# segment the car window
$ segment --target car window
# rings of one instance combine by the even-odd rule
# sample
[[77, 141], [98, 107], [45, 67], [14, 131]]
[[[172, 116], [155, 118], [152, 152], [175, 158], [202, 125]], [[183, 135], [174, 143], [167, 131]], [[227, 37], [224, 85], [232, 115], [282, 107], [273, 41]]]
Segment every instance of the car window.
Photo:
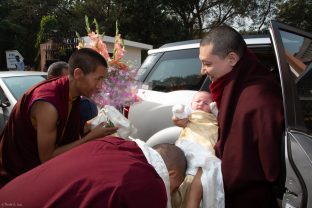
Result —
[[312, 63], [310, 63], [307, 70], [302, 75], [301, 77], [300, 75], [296, 81], [296, 84], [298, 96], [301, 103], [302, 108], [302, 112], [304, 116], [304, 122], [307, 128], [312, 131], [312, 82], [311, 84], [312, 76]]
[[311, 54], [312, 46], [312, 39], [295, 34], [284, 31], [280, 31], [287, 61], [290, 70], [294, 81], [296, 85], [297, 94], [299, 99], [301, 109], [297, 109], [303, 116], [303, 121], [305, 125], [308, 129], [312, 131], [312, 78], [312, 52]]
[[144, 84], [148, 89], [157, 91], [168, 92], [176, 90], [199, 90], [204, 79], [204, 77], [200, 75], [201, 64], [198, 57], [199, 52], [197, 47], [197, 49], [191, 49], [165, 52], [157, 63], [152, 70], [152, 71], [144, 82]]
[[276, 71], [276, 73], [278, 73], [278, 69], [276, 60], [275, 56], [274, 51], [271, 44], [269, 45], [264, 45], [260, 46], [248, 45], [248, 47], [257, 57], [261, 62], [264, 65], [271, 71]]
[[23, 94], [25, 92], [32, 86], [37, 83], [46, 79], [42, 76], [36, 75], [32, 76], [25, 76], [7, 77], [2, 79], [16, 100], [18, 100]]

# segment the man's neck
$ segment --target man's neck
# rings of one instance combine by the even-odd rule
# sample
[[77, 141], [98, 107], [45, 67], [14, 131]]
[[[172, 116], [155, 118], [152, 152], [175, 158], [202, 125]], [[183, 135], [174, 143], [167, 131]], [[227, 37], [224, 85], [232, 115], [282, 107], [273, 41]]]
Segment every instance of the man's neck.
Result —
[[73, 100], [77, 98], [79, 95], [76, 89], [75, 83], [74, 79], [69, 76], [69, 100]]

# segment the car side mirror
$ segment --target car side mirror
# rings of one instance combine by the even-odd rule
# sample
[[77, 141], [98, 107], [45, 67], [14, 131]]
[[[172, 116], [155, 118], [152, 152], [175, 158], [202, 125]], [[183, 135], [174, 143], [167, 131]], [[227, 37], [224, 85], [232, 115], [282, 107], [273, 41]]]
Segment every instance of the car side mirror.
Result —
[[9, 107], [11, 105], [9, 101], [7, 100], [8, 101], [4, 101], [0, 100], [0, 107]]

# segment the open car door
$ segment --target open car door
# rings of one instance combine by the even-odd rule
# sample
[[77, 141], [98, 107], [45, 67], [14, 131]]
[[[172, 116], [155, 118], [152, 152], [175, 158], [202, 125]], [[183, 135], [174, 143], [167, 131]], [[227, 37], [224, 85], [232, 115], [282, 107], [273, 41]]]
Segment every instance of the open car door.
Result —
[[285, 118], [285, 136], [284, 140], [286, 177], [285, 185], [286, 191], [283, 196], [283, 207], [290, 208], [297, 207], [295, 208], [312, 207], [312, 34], [307, 33], [286, 25], [279, 23], [275, 21], [271, 21], [271, 26], [270, 30], [272, 41], [276, 55], [283, 95]]

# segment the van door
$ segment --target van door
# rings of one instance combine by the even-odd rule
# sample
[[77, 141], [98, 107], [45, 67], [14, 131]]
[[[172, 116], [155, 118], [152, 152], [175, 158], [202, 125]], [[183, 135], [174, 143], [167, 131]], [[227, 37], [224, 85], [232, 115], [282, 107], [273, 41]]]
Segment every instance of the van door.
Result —
[[285, 150], [285, 165], [286, 179], [285, 183], [286, 191], [283, 197], [283, 207], [291, 208], [296, 207], [312, 207], [312, 127], [312, 38], [312, 34], [308, 33], [275, 21], [271, 21], [270, 33], [276, 56], [282, 88], [285, 117], [285, 136], [284, 140]]

